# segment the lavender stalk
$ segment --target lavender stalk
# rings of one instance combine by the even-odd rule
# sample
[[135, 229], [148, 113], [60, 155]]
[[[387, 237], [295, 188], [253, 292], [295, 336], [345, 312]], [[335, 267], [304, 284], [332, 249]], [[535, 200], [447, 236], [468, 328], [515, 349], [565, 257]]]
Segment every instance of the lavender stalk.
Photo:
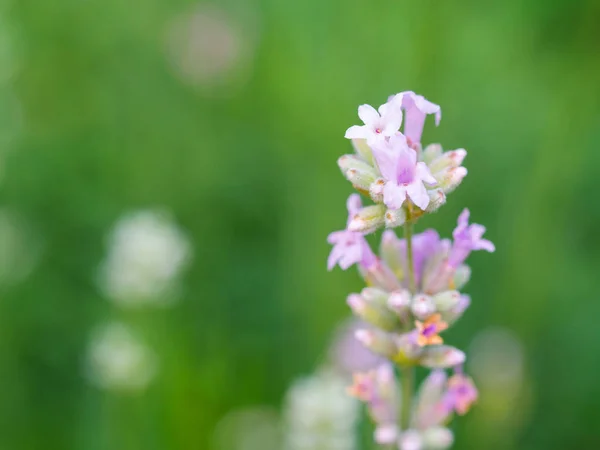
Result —
[[[455, 414], [464, 415], [477, 399], [478, 393], [472, 380], [462, 371], [466, 356], [461, 350], [445, 345], [440, 334], [458, 321], [470, 304], [470, 297], [458, 291], [468, 282], [471, 272], [465, 261], [473, 250], [495, 251], [494, 245], [483, 237], [484, 226], [469, 223], [469, 212], [466, 208], [459, 217], [452, 240], [442, 239], [434, 229], [413, 235], [413, 226], [422, 217], [438, 210], [446, 201], [446, 196], [458, 186], [467, 173], [462, 163], [467, 154], [464, 149], [444, 152], [438, 143], [422, 148], [421, 137], [427, 115], [434, 114], [437, 126], [441, 119], [441, 107], [410, 91], [393, 96], [377, 110], [368, 105], [361, 105], [357, 112], [364, 125], [350, 127], [344, 136], [352, 141], [356, 154], [342, 156], [338, 161], [341, 171], [356, 190], [373, 201], [373, 205], [363, 207], [359, 194], [352, 194], [347, 200], [348, 216], [346, 229], [329, 234], [328, 241], [333, 247], [328, 259], [329, 271], [337, 264], [344, 270], [356, 264], [367, 286], [361, 293], [349, 294], [348, 304], [356, 316], [374, 327], [356, 331], [356, 340], [388, 360], [373, 371], [355, 374], [349, 393], [365, 402], [376, 427], [374, 441], [378, 444], [405, 450], [443, 450], [451, 447], [455, 437], [446, 426]], [[384, 227], [388, 229], [382, 235], [379, 256], [374, 253], [364, 236]], [[420, 366], [432, 370], [415, 395], [415, 369]], [[404, 227], [404, 239], [398, 239], [392, 229]]]

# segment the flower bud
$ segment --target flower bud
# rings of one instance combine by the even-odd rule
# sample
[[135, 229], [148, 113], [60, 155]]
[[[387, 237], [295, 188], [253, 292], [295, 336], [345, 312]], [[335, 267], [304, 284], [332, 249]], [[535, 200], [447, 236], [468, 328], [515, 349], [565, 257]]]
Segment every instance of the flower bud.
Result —
[[451, 289], [452, 278], [454, 275], [454, 269], [448, 265], [444, 253], [440, 253], [439, 255], [435, 256], [433, 260], [429, 263], [424, 273], [422, 282], [424, 293], [432, 294]]
[[392, 228], [402, 226], [406, 221], [406, 211], [402, 208], [394, 210], [389, 208], [385, 213], [385, 224], [386, 228]]
[[454, 167], [446, 169], [434, 175], [443, 191], [447, 194], [453, 191], [462, 181], [468, 172], [466, 168], [462, 166], [458, 167]]
[[365, 287], [361, 292], [361, 296], [366, 300], [371, 303], [375, 304], [379, 306], [387, 306], [388, 293], [385, 291], [377, 288], [371, 287]]
[[358, 169], [349, 169], [345, 172], [345, 176], [348, 181], [350, 181], [355, 188], [360, 191], [368, 192], [371, 185], [375, 179], [375, 175], [370, 171], [366, 171]]
[[427, 146], [423, 151], [421, 155], [421, 160], [429, 166], [435, 160], [441, 156], [443, 152], [442, 146], [438, 143], [434, 143]]
[[348, 230], [355, 232], [367, 233], [371, 233], [384, 224], [385, 205], [372, 205], [360, 209], [354, 216], [348, 225]]
[[453, 290], [451, 291], [445, 291], [437, 294], [433, 296], [433, 301], [435, 305], [437, 311], [442, 312], [450, 311], [455, 308], [458, 304], [460, 300], [460, 292]]
[[355, 338], [370, 350], [391, 359], [397, 352], [396, 344], [393, 338], [390, 334], [377, 330], [358, 329], [355, 333]]
[[440, 408], [440, 403], [446, 391], [447, 376], [444, 370], [432, 370], [429, 375], [424, 379], [420, 387], [417, 399], [413, 425], [420, 429], [426, 429], [432, 426], [438, 425], [444, 421], [448, 415], [447, 408]]
[[[428, 195], [430, 199], [430, 203], [425, 211], [431, 213], [437, 211], [440, 207], [446, 203], [446, 196], [443, 190], [438, 188], [433, 190], [428, 190]], [[386, 218], [386, 227], [387, 225], [387, 216]]]
[[400, 251], [400, 242], [393, 230], [386, 230], [382, 235], [380, 250], [380, 254], [387, 265], [393, 272], [399, 280], [404, 280], [404, 267], [403, 252]]
[[451, 447], [454, 441], [454, 437], [452, 431], [447, 428], [443, 427], [431, 427], [422, 433], [423, 442], [425, 446], [425, 448], [433, 450], [445, 450]]
[[355, 315], [367, 322], [381, 329], [388, 331], [392, 331], [398, 326], [399, 322], [398, 317], [390, 310], [385, 305], [385, 295], [382, 302], [377, 299], [377, 301], [367, 299], [364, 295], [352, 294], [347, 297], [347, 302]]
[[373, 286], [378, 287], [387, 291], [393, 291], [402, 288], [401, 284], [392, 271], [382, 261], [378, 260], [367, 268], [360, 267], [360, 272], [367, 284]]
[[352, 139], [352, 144], [355, 151], [357, 155], [358, 155], [369, 164], [373, 164], [373, 157], [372, 152], [370, 148], [366, 142], [366, 139]]
[[390, 294], [387, 300], [387, 304], [388, 308], [397, 313], [400, 318], [404, 319], [408, 318], [408, 314], [411, 304], [412, 299], [409, 291], [405, 289], [396, 291], [395, 291]]
[[451, 324], [457, 321], [464, 313], [471, 303], [470, 296], [465, 294], [461, 294], [459, 300], [456, 305], [451, 309], [447, 311], [442, 314], [445, 321]]
[[337, 161], [339, 167], [343, 174], [352, 169], [359, 171], [366, 172], [373, 172], [373, 179], [377, 178], [377, 173], [374, 167], [373, 167], [368, 163], [360, 157], [356, 155], [347, 154], [341, 156]]
[[453, 367], [464, 363], [466, 357], [464, 352], [450, 346], [443, 345], [439, 346], [429, 346], [425, 348], [421, 356], [420, 361], [421, 365], [430, 368], [437, 368], [441, 369]]
[[422, 294], [420, 294], [414, 297], [411, 305], [411, 309], [414, 315], [419, 319], [424, 320], [436, 312], [436, 307], [432, 297]]
[[463, 288], [469, 280], [471, 276], [471, 270], [469, 266], [463, 264], [456, 269], [453, 280], [454, 285], [455, 289], [459, 290]]
[[431, 172], [435, 174], [444, 170], [461, 166], [467, 154], [466, 150], [462, 149], [458, 149], [451, 151], [445, 152], [433, 160], [428, 166]]
[[385, 185], [385, 180], [382, 178], [378, 178], [373, 181], [369, 188], [369, 194], [372, 200], [377, 203], [383, 203], [383, 189]]

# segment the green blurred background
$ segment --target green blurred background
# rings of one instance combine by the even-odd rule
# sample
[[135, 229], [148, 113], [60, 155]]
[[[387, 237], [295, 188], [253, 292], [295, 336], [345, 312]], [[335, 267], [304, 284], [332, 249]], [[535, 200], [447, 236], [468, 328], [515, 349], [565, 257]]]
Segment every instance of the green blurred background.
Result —
[[[439, 213], [422, 221], [418, 228], [435, 227], [448, 237], [463, 206], [470, 207], [473, 221], [485, 224], [498, 252], [472, 256], [473, 279], [465, 290], [474, 297], [471, 309], [447, 340], [466, 350], [476, 334], [492, 326], [510, 330], [521, 342], [525, 360], [523, 386], [510, 406], [486, 403], [458, 422], [456, 449], [600, 449], [600, 337], [599, 333], [600, 201], [594, 187], [600, 173], [600, 3], [596, 0], [519, 1], [381, 0], [346, 2], [335, 0], [223, 0], [211, 4], [177, 0], [13, 0], [0, 2], [0, 138], [2, 162], [0, 209], [19, 221], [16, 229], [0, 237], [0, 449], [173, 449], [213, 449], [214, 426], [230, 411], [253, 405], [279, 406], [291, 380], [314, 370], [328, 347], [333, 329], [348, 315], [344, 297], [361, 286], [355, 271], [326, 272], [327, 234], [345, 224], [345, 200], [351, 189], [336, 167], [336, 157], [351, 150], [343, 131], [357, 122], [356, 108], [360, 103], [380, 104], [392, 93], [412, 89], [442, 106], [444, 116], [439, 129], [428, 122], [423, 141], [468, 149], [468, 177]], [[158, 207], [169, 209], [194, 246], [194, 259], [183, 277], [183, 298], [172, 308], [121, 312], [99, 291], [94, 275], [106, 252], [105, 237], [117, 219], [129, 210]], [[82, 370], [91, 329], [115, 315], [142, 330], [161, 358], [161, 370], [149, 389], [137, 395], [113, 394], [89, 385]]]

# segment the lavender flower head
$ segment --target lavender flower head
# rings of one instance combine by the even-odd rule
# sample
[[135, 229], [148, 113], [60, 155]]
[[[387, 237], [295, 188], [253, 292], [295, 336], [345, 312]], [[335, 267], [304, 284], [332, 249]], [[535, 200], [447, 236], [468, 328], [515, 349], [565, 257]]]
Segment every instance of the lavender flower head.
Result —
[[[355, 338], [370, 351], [381, 356], [385, 361], [376, 369], [356, 373], [349, 393], [367, 404], [371, 418], [375, 423], [374, 441], [404, 450], [447, 449], [454, 443], [454, 435], [446, 426], [453, 416], [465, 414], [478, 398], [478, 392], [471, 378], [461, 371], [467, 356], [463, 351], [445, 343], [443, 333], [455, 325], [471, 303], [471, 297], [461, 292], [472, 274], [466, 261], [471, 252], [478, 250], [495, 251], [494, 244], [483, 237], [485, 226], [469, 223], [469, 209], [463, 209], [451, 239], [441, 238], [437, 231], [430, 229], [418, 234], [413, 234], [413, 226], [420, 219], [440, 209], [451, 192], [460, 185], [468, 172], [462, 165], [467, 153], [465, 149], [444, 152], [440, 144], [422, 145], [422, 135], [427, 115], [434, 115], [437, 126], [441, 119], [441, 107], [410, 90], [392, 96], [377, 110], [365, 104], [359, 107], [359, 116], [365, 125], [350, 126], [344, 137], [352, 139], [355, 152], [337, 159], [343, 174], [360, 194], [372, 200], [372, 205], [363, 206], [358, 194], [351, 195], [347, 201], [348, 217], [346, 229], [329, 234], [328, 242], [333, 245], [328, 261], [330, 271], [336, 264], [345, 270], [356, 264], [367, 286], [359, 293], [351, 293], [346, 300], [354, 315], [366, 324], [355, 332]], [[378, 256], [371, 249], [364, 236], [384, 227], [388, 229], [383, 233]], [[417, 392], [413, 392], [414, 370], [417, 365], [432, 370]], [[404, 237], [399, 239], [392, 228], [403, 227]], [[451, 370], [455, 373], [449, 377], [446, 370]]]

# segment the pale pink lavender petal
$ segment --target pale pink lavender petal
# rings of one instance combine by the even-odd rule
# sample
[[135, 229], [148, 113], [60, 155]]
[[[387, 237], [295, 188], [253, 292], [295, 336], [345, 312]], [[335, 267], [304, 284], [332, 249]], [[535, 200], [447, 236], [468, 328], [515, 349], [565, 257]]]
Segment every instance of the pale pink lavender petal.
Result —
[[379, 112], [369, 105], [365, 104], [359, 106], [358, 111], [359, 118], [363, 121], [364, 125], [351, 127], [345, 132], [345, 137], [350, 139], [363, 138], [367, 140], [367, 144], [373, 145], [383, 141], [398, 132], [402, 122], [402, 111], [396, 104], [392, 105], [384, 104], [379, 108]]
[[358, 116], [364, 123], [368, 125], [373, 123], [379, 121], [381, 115], [372, 106], [367, 104], [363, 104], [358, 107]]
[[384, 187], [383, 192], [384, 198], [384, 202], [387, 207], [391, 209], [400, 209], [405, 200], [407, 194], [407, 190], [405, 186], [401, 186], [393, 181], [388, 181]]
[[369, 133], [369, 129], [365, 126], [361, 126], [355, 125], [349, 128], [348, 128], [345, 134], [345, 138], [350, 139], [366, 139]]
[[417, 179], [412, 183], [407, 186], [407, 193], [413, 203], [421, 209], [425, 210], [429, 204], [430, 200], [425, 187], [421, 180]]
[[420, 162], [418, 163], [417, 164], [417, 169], [416, 167], [417, 174], [422, 181], [430, 185], [434, 185], [437, 184], [437, 180], [434, 178], [426, 164], [424, 162]]
[[425, 121], [427, 115], [431, 114], [435, 114], [435, 122], [438, 126], [441, 119], [441, 110], [440, 106], [427, 100], [422, 96], [410, 91], [406, 91], [398, 94], [394, 98], [394, 102], [400, 102], [405, 113], [404, 128], [404, 134], [414, 143], [420, 143]]

